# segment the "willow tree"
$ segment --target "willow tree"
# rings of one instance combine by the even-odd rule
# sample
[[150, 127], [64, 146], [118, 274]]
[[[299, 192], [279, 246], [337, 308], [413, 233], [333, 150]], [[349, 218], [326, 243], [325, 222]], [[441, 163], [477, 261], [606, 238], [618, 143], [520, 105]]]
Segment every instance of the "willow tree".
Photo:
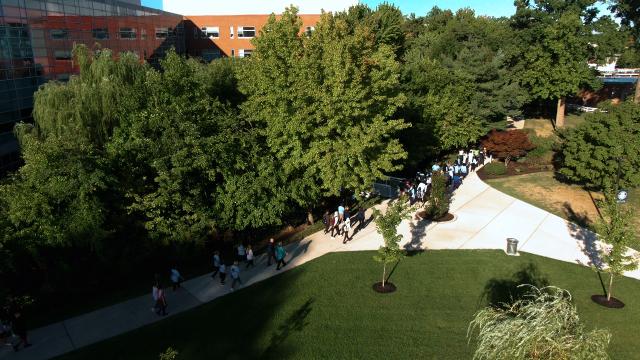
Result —
[[539, 289], [531, 286], [531, 293], [505, 308], [499, 307], [488, 307], [477, 312], [469, 325], [468, 334], [469, 339], [477, 331], [478, 344], [473, 357], [474, 360], [597, 360], [610, 359], [606, 351], [612, 335], [606, 330], [586, 330], [579, 318], [577, 308], [571, 303], [571, 296], [568, 291], [553, 287]]

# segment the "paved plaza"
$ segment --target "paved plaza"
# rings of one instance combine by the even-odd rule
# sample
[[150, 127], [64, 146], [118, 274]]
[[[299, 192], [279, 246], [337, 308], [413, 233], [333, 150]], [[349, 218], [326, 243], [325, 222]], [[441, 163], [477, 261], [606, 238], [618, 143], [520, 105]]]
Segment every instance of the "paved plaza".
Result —
[[[505, 249], [507, 237], [519, 239], [519, 250], [546, 257], [587, 266], [597, 263], [597, 242], [593, 233], [559, 217], [502, 193], [490, 187], [472, 173], [454, 195], [450, 211], [456, 216], [453, 221], [445, 223], [432, 223], [415, 217], [402, 223], [399, 230], [403, 237], [402, 247], [408, 250], [463, 249]], [[0, 359], [47, 359], [106, 339], [163, 319], [150, 311], [152, 300], [150, 294], [34, 330], [29, 334], [33, 346], [16, 353], [7, 349], [0, 352]], [[369, 222], [367, 226], [354, 235], [353, 240], [344, 245], [339, 238], [332, 239], [321, 231], [287, 247], [287, 265], [282, 271], [276, 271], [274, 266], [266, 267], [266, 256], [257, 257], [256, 268], [240, 273], [245, 287], [307, 262], [330, 252], [347, 251], [376, 250], [382, 243], [382, 237], [377, 233], [373, 222]], [[176, 292], [167, 291], [170, 316], [195, 307], [229, 293], [229, 286], [220, 287], [218, 279], [213, 280], [208, 274], [183, 282], [183, 289]], [[625, 275], [640, 280], [640, 269]], [[367, 218], [371, 217], [371, 210], [367, 210]], [[377, 207], [385, 208], [386, 202]]]

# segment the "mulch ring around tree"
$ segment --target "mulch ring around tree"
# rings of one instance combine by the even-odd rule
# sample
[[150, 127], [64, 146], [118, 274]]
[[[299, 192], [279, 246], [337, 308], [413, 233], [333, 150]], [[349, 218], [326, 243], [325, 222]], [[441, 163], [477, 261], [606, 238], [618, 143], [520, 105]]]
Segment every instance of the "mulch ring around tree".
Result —
[[607, 296], [605, 295], [592, 295], [591, 298], [594, 302], [600, 305], [608, 308], [612, 308], [619, 309], [624, 307], [626, 305], [621, 301], [613, 297], [608, 301], [607, 300]]
[[397, 290], [396, 286], [392, 283], [388, 282], [385, 282], [384, 287], [382, 286], [382, 282], [376, 282], [378, 283], [374, 283], [372, 287], [374, 291], [378, 292], [379, 293], [391, 293], [396, 291]]
[[416, 215], [416, 220], [430, 220], [436, 222], [445, 222], [452, 221], [455, 217], [452, 213], [448, 213], [441, 217], [436, 219], [430, 219], [427, 215], [425, 210], [417, 212]]

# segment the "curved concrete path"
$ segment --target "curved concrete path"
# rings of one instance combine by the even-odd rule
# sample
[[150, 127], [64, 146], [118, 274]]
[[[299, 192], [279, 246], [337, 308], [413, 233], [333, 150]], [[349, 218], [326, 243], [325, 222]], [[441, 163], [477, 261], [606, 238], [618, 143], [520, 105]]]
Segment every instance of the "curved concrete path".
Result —
[[[519, 239], [519, 250], [567, 262], [589, 266], [597, 262], [597, 244], [593, 233], [554, 215], [491, 188], [472, 173], [454, 195], [451, 210], [456, 216], [456, 221], [438, 224], [414, 219], [404, 221], [398, 230], [403, 236], [402, 246], [409, 250], [428, 249], [505, 249], [508, 236]], [[6, 351], [0, 350], [0, 359], [47, 359], [126, 332], [163, 319], [151, 312], [152, 301], [150, 294], [31, 331], [30, 336], [33, 346], [15, 353], [5, 346]], [[382, 243], [382, 238], [376, 231], [375, 224], [371, 223], [355, 234], [352, 241], [344, 245], [340, 239], [332, 239], [321, 231], [287, 247], [287, 265], [282, 272], [330, 252], [343, 251], [376, 250]], [[177, 292], [168, 291], [169, 317], [229, 293], [230, 280], [225, 287], [220, 286], [217, 277], [214, 281], [208, 274], [185, 282], [182, 289]], [[241, 274], [244, 287], [278, 274], [273, 265], [266, 268], [266, 258], [262, 256], [257, 258], [256, 267]], [[640, 280], [640, 269], [626, 275]], [[383, 202], [378, 208], [387, 207]], [[372, 214], [369, 209], [367, 219]]]

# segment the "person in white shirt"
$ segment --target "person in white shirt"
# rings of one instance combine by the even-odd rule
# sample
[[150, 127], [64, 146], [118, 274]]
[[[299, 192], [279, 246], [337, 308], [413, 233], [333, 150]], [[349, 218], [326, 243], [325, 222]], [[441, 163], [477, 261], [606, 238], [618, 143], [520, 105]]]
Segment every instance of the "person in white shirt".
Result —
[[183, 278], [177, 269], [175, 267], [171, 269], [170, 276], [172, 283], [174, 292], [175, 291], [181, 287], [181, 282]]
[[348, 217], [346, 217], [343, 223], [344, 223], [343, 229], [344, 233], [343, 244], [347, 244], [345, 243], [350, 240], [352, 239], [349, 237], [349, 234], [351, 230], [351, 225], [350, 218]]
[[242, 282], [239, 275], [240, 273], [240, 269], [238, 265], [238, 261], [235, 261], [233, 265], [231, 266], [230, 271], [231, 276], [232, 280], [231, 286], [231, 290], [235, 290], [235, 285], [238, 283], [242, 284]]
[[423, 202], [426, 194], [427, 186], [424, 182], [420, 182], [417, 188], [418, 192], [418, 198]]
[[246, 257], [247, 261], [246, 268], [253, 267], [254, 267], [254, 256], [253, 252], [252, 247], [253, 246], [249, 245], [247, 247], [247, 252]]

